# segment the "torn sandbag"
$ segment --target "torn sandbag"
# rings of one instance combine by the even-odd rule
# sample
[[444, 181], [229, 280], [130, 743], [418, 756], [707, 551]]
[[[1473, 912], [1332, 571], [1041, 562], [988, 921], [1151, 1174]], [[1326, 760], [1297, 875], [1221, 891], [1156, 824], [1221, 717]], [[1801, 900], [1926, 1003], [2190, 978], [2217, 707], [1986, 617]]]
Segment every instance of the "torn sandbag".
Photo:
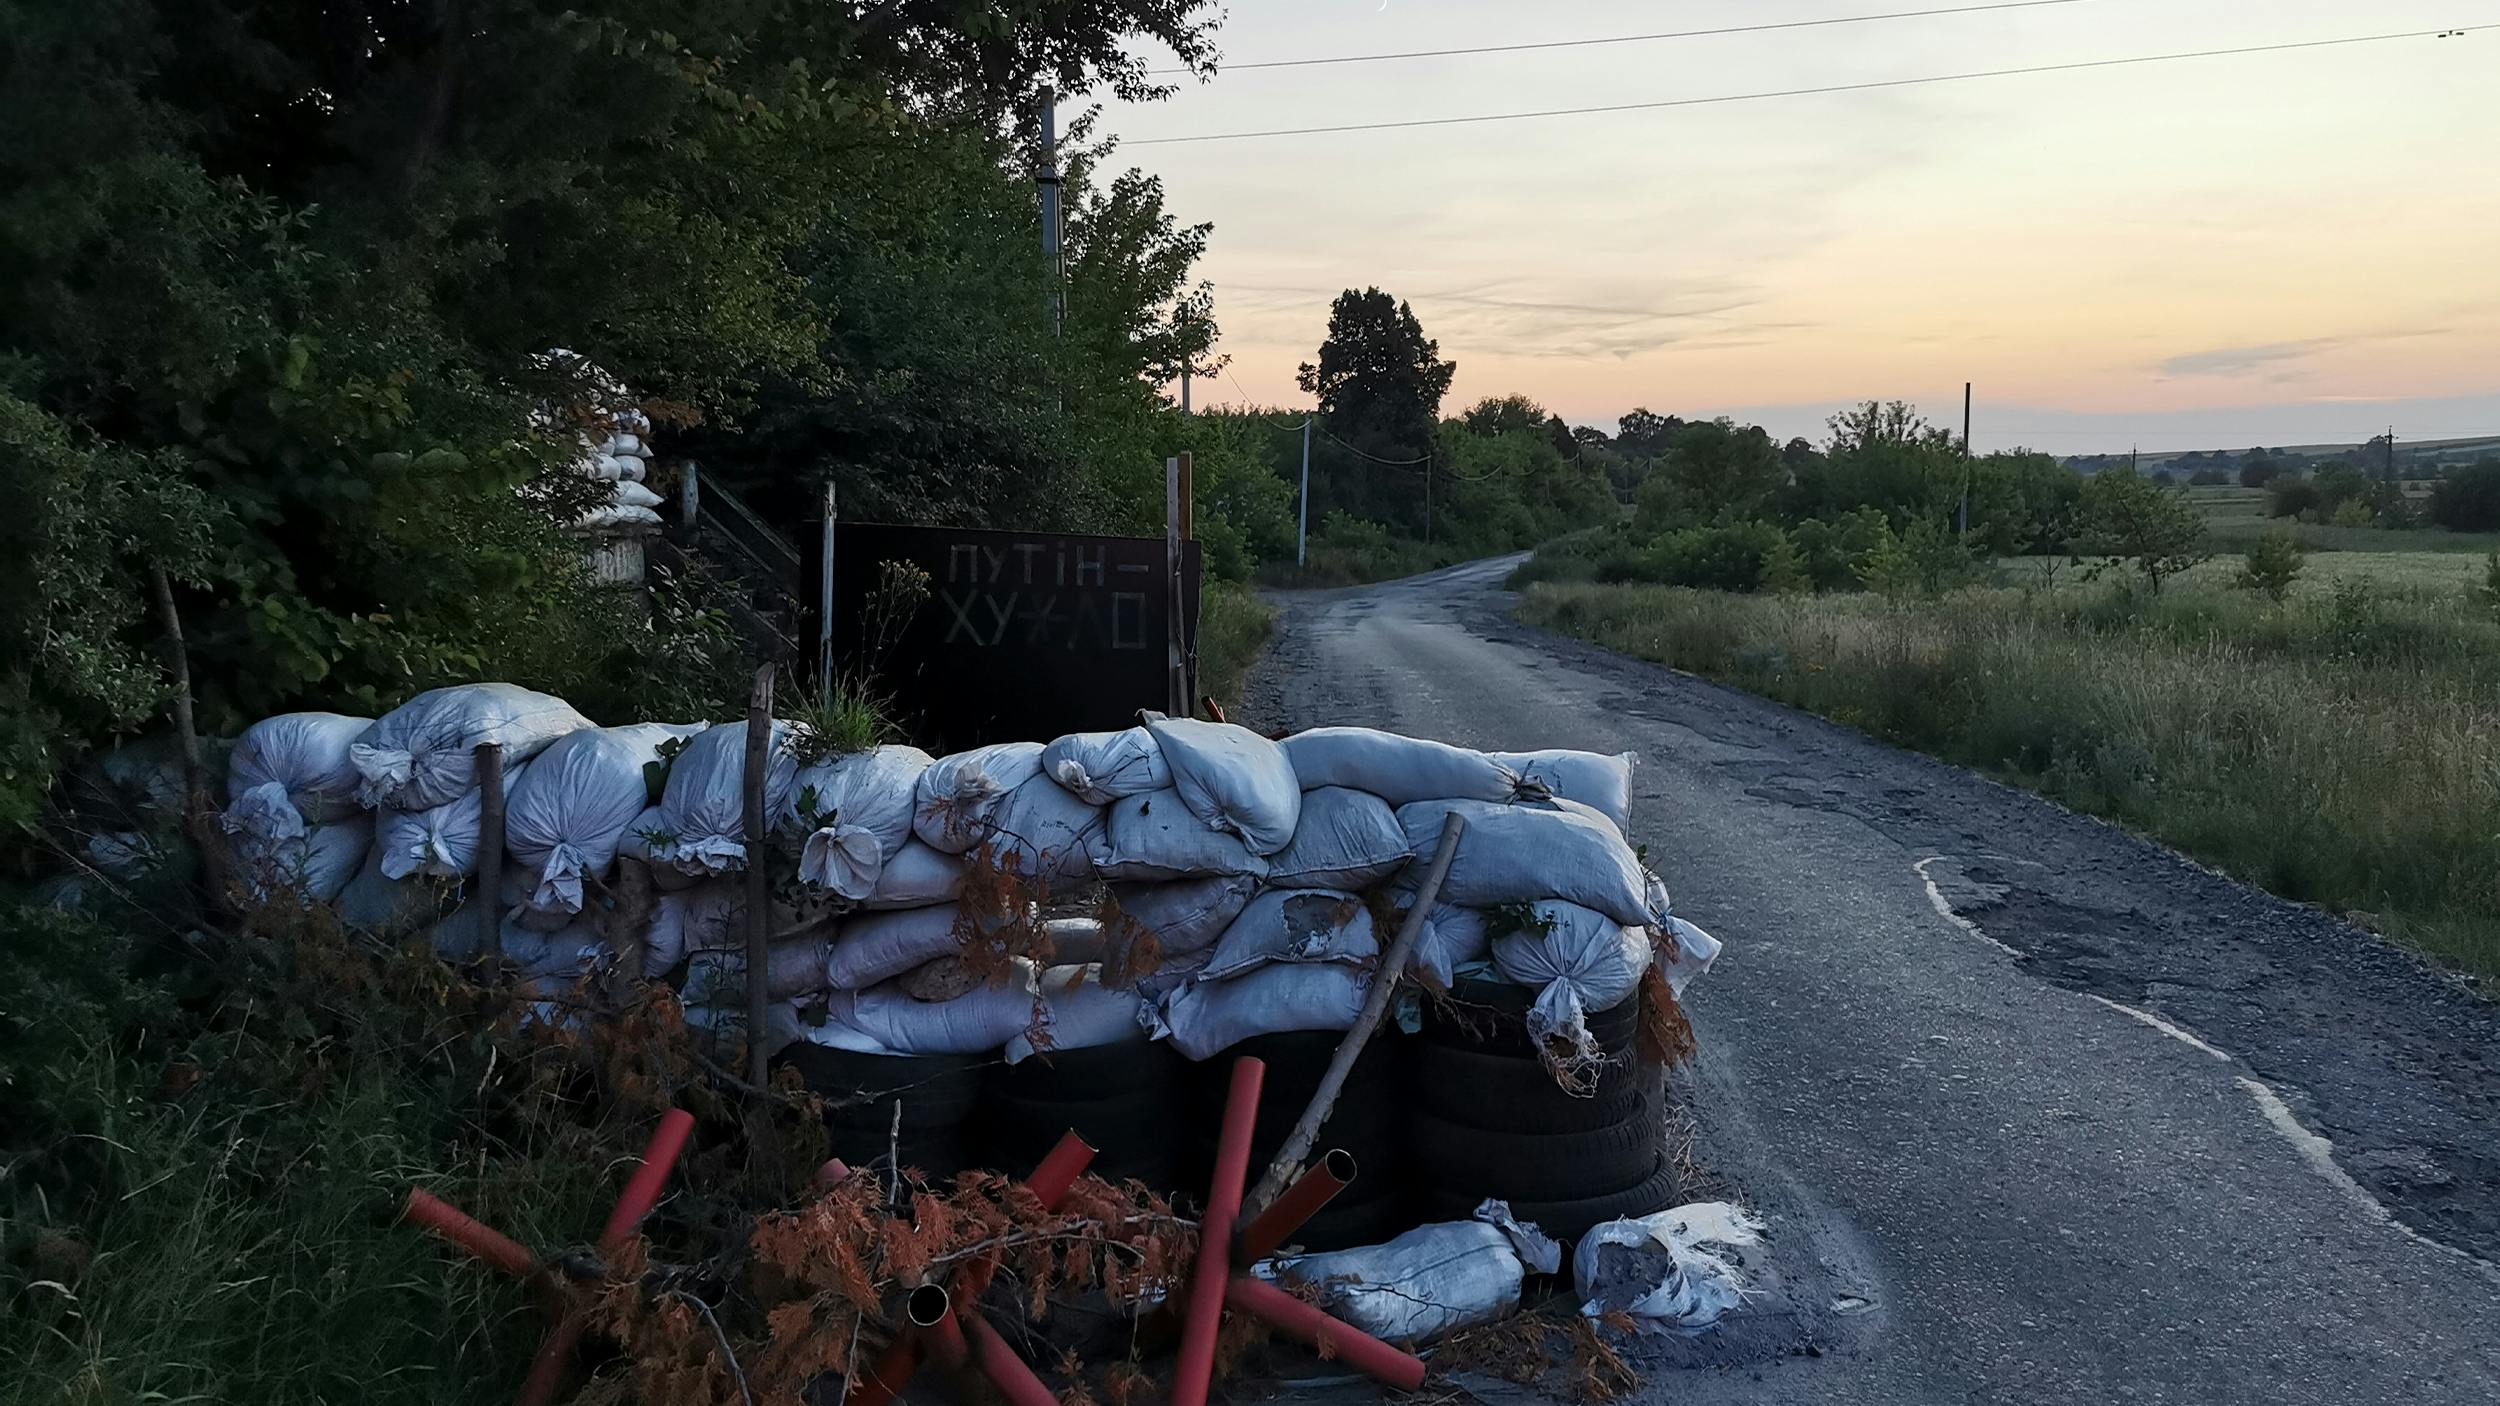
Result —
[[1221, 876], [1265, 877], [1269, 863], [1254, 853], [1238, 835], [1212, 828], [1183, 802], [1177, 789], [1167, 789], [1123, 798], [1109, 806], [1093, 862], [1097, 872], [1108, 879], [1136, 881], [1158, 881]]
[[1506, 1203], [1490, 1199], [1479, 1207], [1473, 1220], [1424, 1225], [1378, 1245], [1284, 1259], [1260, 1266], [1260, 1275], [1314, 1292], [1318, 1305], [1337, 1318], [1386, 1342], [1416, 1342], [1502, 1317], [1518, 1307], [1526, 1275], [1558, 1273], [1562, 1248], [1533, 1224], [1515, 1221]]
[[1550, 796], [1582, 803], [1604, 814], [1623, 833], [1629, 835], [1633, 772], [1638, 763], [1637, 753], [1604, 754], [1563, 748], [1520, 753], [1491, 753], [1492, 758]]
[[[372, 728], [374, 720], [324, 712], [295, 712], [268, 717], [244, 730], [228, 759], [229, 800], [237, 803], [260, 788], [275, 787], [264, 796], [281, 800], [306, 822], [345, 820], [361, 810], [355, 794], [362, 778], [350, 757], [350, 748]], [[228, 833], [251, 833], [248, 826], [227, 825]]]
[[1381, 948], [1369, 910], [1356, 895], [1327, 890], [1277, 890], [1266, 891], [1254, 898], [1224, 932], [1202, 974], [1209, 981], [1224, 981], [1270, 963], [1337, 963], [1366, 968], [1377, 963]]
[[1301, 786], [1279, 745], [1240, 725], [1158, 717], [1147, 724], [1170, 766], [1175, 787], [1189, 810], [1210, 827], [1239, 835], [1253, 854], [1265, 856], [1284, 848], [1290, 841], [1299, 814]]
[[505, 842], [514, 862], [532, 881], [524, 902], [545, 914], [582, 912], [585, 882], [604, 878], [612, 867], [619, 844], [648, 804], [649, 768], [657, 763], [663, 742], [691, 737], [699, 727], [640, 723], [626, 727], [585, 729], [563, 736], [529, 762], [520, 777], [507, 774]]
[[1494, 920], [1513, 924], [1491, 942], [1494, 963], [1509, 981], [1538, 990], [1525, 1019], [1530, 1037], [1541, 1046], [1549, 1040], [1562, 1040], [1583, 1060], [1597, 1060], [1605, 1054], [1587, 1028], [1586, 1015], [1615, 1007], [1634, 993], [1653, 956], [1648, 928], [1623, 924], [1602, 913], [1559, 900], [1541, 900], [1521, 908], [1505, 908]]
[[1657, 952], [1658, 965], [1673, 994], [1680, 997], [1689, 982], [1707, 973], [1723, 946], [1719, 940], [1697, 926], [1677, 917], [1669, 916]]
[[1396, 806], [1427, 800], [1511, 801], [1518, 795], [1518, 774], [1488, 754], [1437, 741], [1362, 727], [1339, 726], [1310, 729], [1278, 742], [1302, 788], [1346, 787], [1369, 792]]
[[563, 735], [594, 725], [563, 700], [506, 683], [480, 683], [429, 690], [379, 718], [350, 749], [350, 760], [359, 773], [358, 800], [369, 806], [416, 811], [443, 805], [476, 789], [474, 748], [491, 742], [502, 746], [505, 767], [528, 760]]
[[864, 900], [874, 892], [884, 868], [912, 839], [918, 781], [933, 763], [930, 755], [916, 747], [881, 746], [805, 766], [794, 778], [786, 816], [804, 835], [798, 877], [847, 899]]
[[1278, 887], [1359, 890], [1406, 868], [1411, 858], [1405, 835], [1388, 803], [1370, 792], [1331, 786], [1305, 790], [1292, 842], [1268, 860], [1267, 882]]
[[1345, 1031], [1357, 1020], [1369, 987], [1369, 974], [1343, 963], [1270, 963], [1228, 980], [1190, 979], [1167, 996], [1153, 1018], [1153, 1030], [1191, 1060], [1205, 1060], [1251, 1036], [1296, 1031]]
[[1764, 1224], [1758, 1217], [1725, 1201], [1688, 1204], [1640, 1218], [1617, 1219], [1596, 1225], [1583, 1235], [1572, 1253], [1572, 1273], [1583, 1316], [1593, 1319], [1624, 1315], [1645, 1331], [1686, 1334], [1707, 1330], [1742, 1303], [1747, 1289], [1748, 1251], [1760, 1246]]
[[1427, 859], [1437, 848], [1444, 818], [1455, 811], [1468, 821], [1439, 897], [1455, 905], [1486, 908], [1557, 897], [1603, 913], [1627, 925], [1664, 921], [1649, 908], [1649, 877], [1614, 824], [1594, 810], [1566, 800], [1522, 806], [1465, 801], [1430, 801], [1402, 806], [1396, 814], [1414, 855]]
[[[465, 878], [477, 872], [482, 844], [483, 792], [474, 789], [443, 804], [415, 811], [385, 806], [375, 814], [375, 844], [386, 876], [401, 880], [415, 874], [447, 879]], [[506, 786], [518, 786], [526, 780], [531, 764], [523, 763], [506, 768]]]
[[1103, 985], [1099, 966], [1088, 964], [1060, 964], [1040, 971], [1036, 989], [1042, 1015], [1036, 1025], [1009, 1038], [1004, 1047], [1006, 1061], [1011, 1065], [1037, 1053], [1045, 1057], [1054, 1052], [1098, 1047], [1147, 1038], [1137, 993]]
[[990, 838], [990, 820], [1010, 792], [1041, 774], [1042, 743], [1014, 742], [976, 748], [939, 758], [920, 774], [915, 790], [914, 831], [922, 841], [945, 853], [960, 854]]
[[1208, 951], [1259, 890], [1255, 876], [1235, 875], [1145, 883], [1114, 883], [1109, 890], [1116, 910], [1154, 935], [1157, 948], [1167, 956]]
[[[687, 873], [711, 875], [742, 871], [746, 864], [744, 797], [748, 724], [724, 723], [708, 727], [685, 745], [672, 762], [659, 806], [658, 837], [650, 845], [651, 862]], [[772, 721], [766, 747], [762, 810], [767, 825], [783, 813], [797, 770], [795, 729], [789, 722]]]
[[1104, 811], [1072, 794], [1047, 776], [1036, 775], [1003, 798], [990, 817], [989, 851], [993, 864], [1004, 872], [1049, 880], [1064, 888], [1094, 878], [1104, 826]]
[[1078, 733], [1060, 737], [1046, 746], [1041, 757], [1043, 772], [1061, 786], [1091, 804], [1102, 806], [1132, 795], [1168, 788], [1172, 785], [1171, 770], [1151, 732], [1142, 726], [1115, 731]]

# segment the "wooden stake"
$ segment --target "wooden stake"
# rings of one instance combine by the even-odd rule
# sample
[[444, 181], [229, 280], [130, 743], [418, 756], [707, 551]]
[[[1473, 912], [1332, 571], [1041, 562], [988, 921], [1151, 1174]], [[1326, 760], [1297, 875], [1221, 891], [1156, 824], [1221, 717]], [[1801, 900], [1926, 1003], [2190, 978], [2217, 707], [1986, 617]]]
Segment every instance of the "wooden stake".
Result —
[[746, 967], [748, 1082], [760, 1087], [766, 1085], [768, 1057], [765, 1031], [768, 1005], [769, 893], [766, 852], [769, 818], [765, 814], [765, 781], [770, 743], [774, 667], [768, 663], [758, 668], [754, 677], [746, 736], [743, 807], [747, 902]]
[[200, 855], [210, 911], [224, 911], [229, 905], [229, 854], [225, 837], [213, 820], [211, 795], [194, 717], [193, 694], [186, 642], [168, 575], [161, 565], [150, 565], [155, 606], [164, 632], [167, 660], [175, 685], [171, 707], [182, 755], [184, 781], [181, 823]]
[[498, 972], [503, 951], [501, 935], [501, 885], [505, 838], [505, 800], [503, 750], [499, 743], [479, 743], [474, 750], [475, 770], [480, 792], [480, 813], [478, 843], [478, 892], [473, 902], [478, 911], [482, 958]]
[[1447, 815], [1428, 871], [1367, 995], [1362, 1011], [1335, 1051], [1310, 1102], [1252, 1194], [1243, 1203], [1241, 1214], [1244, 1221], [1254, 1219], [1274, 1201], [1310, 1154], [1319, 1130], [1331, 1112], [1352, 1067], [1384, 1016], [1450, 868], [1467, 822], [1456, 812]]

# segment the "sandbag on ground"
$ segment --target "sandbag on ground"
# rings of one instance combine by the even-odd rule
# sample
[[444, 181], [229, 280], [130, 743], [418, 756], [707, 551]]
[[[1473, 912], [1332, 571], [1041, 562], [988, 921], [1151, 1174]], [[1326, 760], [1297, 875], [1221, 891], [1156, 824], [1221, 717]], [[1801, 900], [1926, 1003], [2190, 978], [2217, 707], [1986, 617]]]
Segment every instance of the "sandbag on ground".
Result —
[[1268, 861], [1253, 853], [1239, 836], [1212, 828], [1183, 801], [1177, 789], [1167, 789], [1124, 798], [1110, 805], [1095, 857], [1095, 870], [1110, 880], [1161, 881], [1223, 876], [1266, 877]]
[[1406, 867], [1411, 858], [1405, 835], [1388, 803], [1374, 794], [1349, 788], [1332, 786], [1306, 790], [1292, 841], [1268, 861], [1267, 881], [1276, 887], [1360, 890]]
[[1496, 761], [1518, 773], [1523, 781], [1537, 783], [1550, 796], [1582, 803], [1602, 813], [1628, 836], [1632, 795], [1632, 776], [1639, 759], [1636, 753], [1603, 754], [1564, 748], [1520, 753], [1489, 753]]
[[1323, 727], [1295, 734], [1278, 743], [1302, 788], [1345, 787], [1377, 794], [1394, 807], [1425, 800], [1511, 801], [1518, 793], [1518, 774], [1488, 754], [1441, 742], [1362, 727]]
[[593, 725], [561, 699], [504, 683], [480, 683], [429, 690], [381, 717], [350, 749], [350, 758], [360, 775], [358, 798], [364, 805], [416, 811], [442, 805], [476, 789], [474, 748], [485, 743], [501, 744], [505, 767], [527, 760], [564, 735]]
[[[687, 873], [709, 875], [741, 871], [745, 868], [744, 792], [747, 725], [742, 722], [711, 725], [691, 740], [672, 762], [649, 847], [651, 862]], [[797, 771], [794, 727], [778, 719], [771, 723], [765, 761], [763, 812], [768, 822], [784, 812]]]
[[1097, 807], [1129, 796], [1171, 787], [1171, 770], [1151, 732], [1142, 726], [1117, 731], [1081, 733], [1066, 735], [1045, 746], [1041, 759], [1043, 772], [1067, 790]]
[[1643, 925], [1663, 921], [1665, 914], [1650, 912], [1650, 878], [1614, 824], [1593, 809], [1566, 800], [1529, 805], [1499, 805], [1467, 801], [1429, 801], [1402, 806], [1397, 814], [1414, 856], [1427, 859], [1437, 847], [1444, 819], [1455, 811], [1468, 821], [1440, 896], [1443, 901], [1466, 907], [1490, 907], [1556, 897], [1601, 912], [1621, 923]]
[[1042, 743], [1019, 742], [997, 744], [948, 755], [935, 761], [920, 775], [915, 792], [914, 831], [923, 842], [945, 853], [960, 855], [990, 838], [990, 820], [1009, 793], [1041, 774]]
[[913, 838], [913, 820], [918, 782], [933, 762], [926, 752], [910, 746], [883, 746], [804, 766], [793, 780], [787, 818], [805, 833], [799, 870], [800, 879], [856, 901], [870, 897], [884, 869]]
[[579, 913], [583, 907], [585, 881], [604, 877], [613, 865], [619, 843], [649, 803], [649, 767], [658, 764], [660, 745], [673, 738], [689, 738], [701, 729], [698, 725], [637, 724], [624, 727], [580, 730], [560, 738], [530, 762], [520, 779], [507, 778], [505, 842], [513, 860], [533, 881], [526, 902], [545, 913]]
[[1147, 724], [1172, 771], [1174, 784], [1187, 808], [1210, 826], [1240, 836], [1251, 852], [1264, 857], [1288, 845], [1299, 815], [1301, 786], [1279, 745], [1239, 725], [1160, 717]]
[[1687, 1334], [1704, 1331], [1741, 1305], [1747, 1288], [1748, 1251], [1760, 1246], [1764, 1222], [1729, 1202], [1687, 1204], [1647, 1216], [1602, 1222], [1581, 1237], [1572, 1255], [1572, 1275], [1585, 1318], [1627, 1315], [1642, 1331]]
[[1322, 1308], [1347, 1323], [1387, 1342], [1414, 1342], [1501, 1317], [1518, 1307], [1527, 1273], [1558, 1273], [1562, 1248], [1533, 1225], [1514, 1220], [1506, 1203], [1490, 1200], [1477, 1210], [1478, 1219], [1421, 1226], [1380, 1245], [1298, 1257], [1262, 1267], [1262, 1275], [1313, 1289]]

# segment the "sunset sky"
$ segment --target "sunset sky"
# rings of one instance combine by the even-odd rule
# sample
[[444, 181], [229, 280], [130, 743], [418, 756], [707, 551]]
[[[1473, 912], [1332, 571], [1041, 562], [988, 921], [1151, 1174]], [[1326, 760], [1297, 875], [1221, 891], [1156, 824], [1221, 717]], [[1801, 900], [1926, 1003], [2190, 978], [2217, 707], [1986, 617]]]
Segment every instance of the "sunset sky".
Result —
[[[1465, 57], [1226, 72], [1161, 104], [1109, 108], [1102, 125], [1127, 140], [1115, 161], [1162, 175], [1176, 217], [1215, 224], [1207, 261], [1231, 372], [1197, 388], [1198, 403], [1302, 404], [1293, 368], [1314, 354], [1335, 292], [1374, 283], [1407, 300], [1459, 369], [1446, 413], [1488, 394], [1523, 391], [1575, 421], [1608, 425], [1629, 407], [1759, 420], [1780, 435], [1814, 434], [1837, 402], [1896, 396], [1958, 421], [1962, 382], [1977, 382], [1976, 445], [2076, 452], [2358, 440], [2393, 425], [2407, 440], [2500, 432], [2500, 29], [2435, 40], [2428, 30], [2500, 22], [2496, 0], [2067, 0], [2021, 8], [1782, 31]], [[1958, 6], [1971, 0], [1235, 0], [1220, 43], [1227, 63], [1558, 40]], [[1152, 145], [1146, 139], [1700, 97], [2415, 30], [2425, 36], [2378, 43], [1648, 111], [1391, 131]]]

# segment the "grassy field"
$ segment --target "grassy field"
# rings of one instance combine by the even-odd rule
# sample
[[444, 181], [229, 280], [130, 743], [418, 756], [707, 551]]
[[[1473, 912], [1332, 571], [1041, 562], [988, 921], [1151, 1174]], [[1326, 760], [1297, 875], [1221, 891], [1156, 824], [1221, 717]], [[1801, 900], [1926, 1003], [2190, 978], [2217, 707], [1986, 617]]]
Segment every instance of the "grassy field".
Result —
[[2209, 563], [2156, 598], [2124, 594], [2103, 582], [2040, 590], [1980, 587], [1932, 601], [1892, 601], [1872, 595], [1741, 596], [1658, 587], [1546, 583], [1529, 588], [1520, 610], [1527, 621], [1767, 695], [1983, 771], [2140, 830], [2256, 885], [2346, 914], [2465, 971], [2500, 977], [2500, 623], [2463, 588], [2481, 563], [2445, 553], [2351, 553], [2314, 556], [2291, 600], [2279, 606], [2224, 584], [2237, 561]]
[[1200, 689], [1229, 709], [1237, 705], [1248, 670], [1273, 632], [1275, 611], [1243, 583], [1210, 582], [1203, 593], [1198, 641]]

